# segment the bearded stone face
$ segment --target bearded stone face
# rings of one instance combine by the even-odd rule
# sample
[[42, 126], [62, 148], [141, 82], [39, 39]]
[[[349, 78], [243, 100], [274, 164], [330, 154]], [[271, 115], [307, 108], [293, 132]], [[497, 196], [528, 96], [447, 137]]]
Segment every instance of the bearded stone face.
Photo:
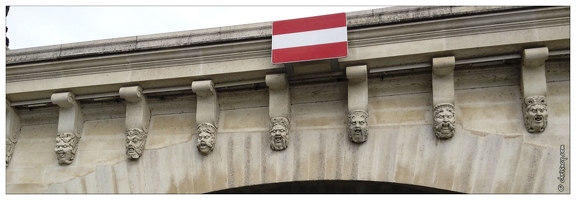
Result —
[[201, 154], [206, 155], [212, 152], [214, 148], [215, 144], [215, 134], [216, 130], [214, 126], [210, 124], [206, 123], [204, 124], [199, 125], [198, 130], [197, 148]]
[[367, 112], [359, 110], [360, 111], [352, 111], [349, 115], [349, 121], [348, 134], [350, 141], [354, 142], [355, 143], [362, 143], [366, 141], [367, 139], [368, 133]]
[[126, 153], [128, 158], [133, 159], [138, 159], [142, 154], [145, 146], [146, 138], [146, 133], [140, 129], [131, 129], [127, 131], [126, 146]]
[[547, 125], [547, 119], [548, 115], [547, 110], [547, 104], [544, 96], [533, 96], [525, 99], [524, 105], [525, 107], [524, 114], [525, 120], [525, 125], [529, 133], [540, 133], [544, 131]]
[[277, 151], [286, 149], [288, 144], [288, 132], [287, 128], [279, 124], [275, 125], [274, 125], [270, 131], [271, 147], [273, 150], [277, 150]]
[[76, 136], [72, 133], [58, 133], [58, 137], [56, 139], [57, 143], [55, 149], [55, 150], [59, 164], [64, 164], [68, 165], [72, 163], [74, 159], [77, 142], [77, 140]]
[[455, 121], [454, 106], [451, 104], [443, 104], [441, 105], [437, 105], [434, 112], [435, 113], [434, 120], [434, 131], [437, 138], [442, 139], [448, 139], [452, 137], [453, 137], [455, 128]]

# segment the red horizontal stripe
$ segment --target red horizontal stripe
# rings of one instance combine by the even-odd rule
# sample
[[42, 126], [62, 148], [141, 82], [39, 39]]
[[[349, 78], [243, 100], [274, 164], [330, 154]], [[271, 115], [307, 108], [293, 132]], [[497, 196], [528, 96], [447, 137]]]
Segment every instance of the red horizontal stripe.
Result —
[[277, 21], [273, 22], [272, 27], [272, 34], [275, 35], [291, 33], [308, 31], [324, 29], [340, 27], [345, 27], [347, 22], [346, 21], [346, 13], [339, 13], [335, 14], [325, 15], [312, 17], [293, 19], [289, 20]]
[[333, 43], [317, 45], [306, 46], [280, 49], [272, 50], [272, 63], [275, 64], [297, 62], [315, 60], [344, 57], [347, 56], [348, 46], [348, 42], [340, 42], [336, 43]]

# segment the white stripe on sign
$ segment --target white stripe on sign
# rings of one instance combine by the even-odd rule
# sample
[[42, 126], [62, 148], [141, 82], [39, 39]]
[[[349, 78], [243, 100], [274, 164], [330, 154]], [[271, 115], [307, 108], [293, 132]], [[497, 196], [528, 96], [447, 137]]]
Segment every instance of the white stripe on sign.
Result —
[[302, 32], [286, 34], [276, 35], [272, 35], [272, 49], [279, 49], [295, 47], [323, 44], [347, 41], [347, 27], [337, 27], [339, 28], [334, 28]]

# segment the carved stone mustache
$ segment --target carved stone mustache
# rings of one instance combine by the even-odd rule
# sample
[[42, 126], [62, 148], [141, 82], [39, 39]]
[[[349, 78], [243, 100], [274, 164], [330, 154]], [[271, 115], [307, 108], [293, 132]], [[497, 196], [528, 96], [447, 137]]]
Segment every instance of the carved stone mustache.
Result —
[[446, 127], [450, 129], [451, 130], [455, 129], [454, 128], [454, 127], [453, 123], [445, 122], [439, 122], [441, 123], [436, 123], [435, 128], [438, 129], [443, 129], [441, 128]]

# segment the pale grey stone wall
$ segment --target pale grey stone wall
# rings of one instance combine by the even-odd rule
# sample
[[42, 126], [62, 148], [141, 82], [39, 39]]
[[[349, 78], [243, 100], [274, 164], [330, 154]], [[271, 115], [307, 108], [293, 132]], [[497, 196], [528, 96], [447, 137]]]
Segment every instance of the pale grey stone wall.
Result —
[[[498, 66], [491, 68], [456, 69], [454, 75], [456, 115], [456, 134], [449, 140], [438, 140], [433, 133], [432, 72], [381, 77], [369, 76], [368, 83], [370, 137], [361, 145], [347, 141], [347, 83], [343, 82], [290, 86], [291, 104], [290, 143], [285, 151], [272, 151], [269, 146], [269, 97], [267, 89], [250, 90], [218, 93], [220, 107], [216, 147], [211, 154], [204, 156], [197, 151], [195, 129], [196, 95], [148, 99], [151, 112], [150, 129], [144, 153], [138, 160], [127, 160], [125, 153], [125, 104], [121, 102], [81, 104], [86, 120], [74, 163], [67, 166], [58, 165], [54, 151], [58, 117], [58, 108], [54, 107], [18, 111], [22, 119], [22, 129], [10, 165], [6, 170], [6, 193], [201, 193], [234, 187], [266, 183], [302, 180], [369, 180], [413, 184], [468, 193], [558, 193], [560, 158], [560, 145], [565, 145], [566, 152], [570, 152], [569, 135], [569, 62], [547, 62], [546, 69], [548, 96], [548, 128], [541, 134], [529, 134], [523, 125], [520, 83], [520, 66]], [[571, 191], [567, 180], [563, 194]], [[568, 169], [565, 177], [571, 176]]]

